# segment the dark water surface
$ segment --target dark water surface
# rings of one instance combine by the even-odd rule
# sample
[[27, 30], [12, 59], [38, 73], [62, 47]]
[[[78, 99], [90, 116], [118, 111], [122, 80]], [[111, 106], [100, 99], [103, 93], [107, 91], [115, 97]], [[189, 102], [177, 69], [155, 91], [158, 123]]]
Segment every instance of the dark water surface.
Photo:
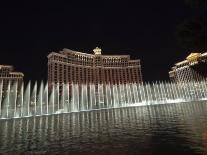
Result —
[[84, 154], [107, 155], [111, 154], [118, 155], [126, 154], [157, 155], [180, 155], [203, 154], [207, 154], [207, 102], [193, 102], [191, 103], [183, 103], [138, 107], [134, 107], [85, 112], [48, 116], [8, 120], [0, 120], [0, 154]]

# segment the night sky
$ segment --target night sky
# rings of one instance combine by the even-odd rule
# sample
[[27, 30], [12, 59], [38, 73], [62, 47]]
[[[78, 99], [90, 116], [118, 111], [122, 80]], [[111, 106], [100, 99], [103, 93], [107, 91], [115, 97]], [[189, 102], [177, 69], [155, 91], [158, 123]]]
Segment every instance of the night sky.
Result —
[[176, 27], [187, 18], [191, 18], [192, 14], [191, 9], [185, 5], [183, 0], [175, 0], [171, 1], [165, 0], [140, 0], [135, 3], [111, 2], [101, 1], [91, 2], [87, 1], [79, 3], [71, 3], [68, 1], [63, 2], [57, 1], [40, 1], [36, 0], [34, 4], [29, 1], [1, 2], [0, 9], [0, 64], [7, 64], [14, 65], [16, 70], [24, 72], [26, 80], [30, 79], [34, 80], [47, 79], [47, 55], [53, 51], [57, 52], [65, 48], [90, 53], [97, 46], [102, 48], [102, 54], [130, 54], [132, 59], [141, 59], [142, 70], [144, 81], [168, 80], [168, 70], [177, 62], [184, 59], [190, 52], [180, 47], [176, 39]]

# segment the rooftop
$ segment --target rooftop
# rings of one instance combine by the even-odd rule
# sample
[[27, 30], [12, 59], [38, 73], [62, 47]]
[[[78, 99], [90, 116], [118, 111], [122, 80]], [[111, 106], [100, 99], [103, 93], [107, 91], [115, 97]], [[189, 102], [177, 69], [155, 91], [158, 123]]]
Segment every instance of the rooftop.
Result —
[[81, 52], [65, 48], [61, 51], [59, 53], [53, 52], [51, 52], [48, 56], [48, 58], [53, 55], [60, 55], [58, 54], [66, 55], [72, 53], [76, 55], [87, 56], [91, 58], [95, 56], [100, 55], [103, 57], [110, 59], [111, 58], [125, 58], [130, 59], [130, 55], [102, 55], [102, 49], [98, 47], [94, 48], [96, 49], [93, 49], [94, 54], [84, 53], [86, 52]]
[[11, 65], [0, 65], [0, 69], [3, 68], [13, 68], [13, 66]]
[[186, 59], [186, 60], [191, 61], [195, 61], [200, 57], [203, 55], [200, 53], [191, 53]]
[[19, 75], [23, 76], [25, 75], [21, 72], [11, 72], [8, 74], [13, 75]]

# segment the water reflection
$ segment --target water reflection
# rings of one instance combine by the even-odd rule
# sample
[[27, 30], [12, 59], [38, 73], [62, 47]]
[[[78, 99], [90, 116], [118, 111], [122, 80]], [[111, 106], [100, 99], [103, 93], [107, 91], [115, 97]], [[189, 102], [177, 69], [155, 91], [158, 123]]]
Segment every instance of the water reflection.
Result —
[[184, 103], [159, 105], [140, 107], [134, 107], [96, 111], [83, 112], [39, 117], [26, 118], [22, 119], [4, 120], [0, 120], [0, 153], [3, 154], [11, 153], [26, 154], [32, 153], [49, 154], [71, 153], [76, 154], [84, 153], [97, 154], [159, 154], [198, 154], [207, 153], [207, 104], [204, 102], [193, 102], [191, 103]]

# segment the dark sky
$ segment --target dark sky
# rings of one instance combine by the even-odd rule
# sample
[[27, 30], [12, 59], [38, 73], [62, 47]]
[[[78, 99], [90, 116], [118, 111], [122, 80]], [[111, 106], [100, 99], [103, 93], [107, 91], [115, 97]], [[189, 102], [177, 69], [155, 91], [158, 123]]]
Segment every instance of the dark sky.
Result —
[[191, 10], [184, 4], [184, 0], [140, 0], [135, 3], [125, 2], [111, 2], [101, 1], [91, 2], [87, 1], [79, 3], [78, 2], [72, 3], [68, 1], [63, 2], [57, 1], [36, 1], [32, 3], [28, 1], [17, 1], [13, 2], [11, 1], [0, 4], [0, 64], [10, 64], [15, 66], [16, 70], [24, 72], [25, 78], [34, 80], [47, 79], [47, 55], [52, 51], [57, 51], [66, 48], [92, 53], [92, 49], [98, 46], [102, 49], [102, 54], [130, 54], [132, 58], [141, 60], [143, 76], [145, 81], [168, 80], [168, 72], [170, 68], [174, 63], [183, 59], [191, 52], [186, 51], [180, 47], [177, 43], [175, 35], [176, 30], [176, 26], [192, 15]]

